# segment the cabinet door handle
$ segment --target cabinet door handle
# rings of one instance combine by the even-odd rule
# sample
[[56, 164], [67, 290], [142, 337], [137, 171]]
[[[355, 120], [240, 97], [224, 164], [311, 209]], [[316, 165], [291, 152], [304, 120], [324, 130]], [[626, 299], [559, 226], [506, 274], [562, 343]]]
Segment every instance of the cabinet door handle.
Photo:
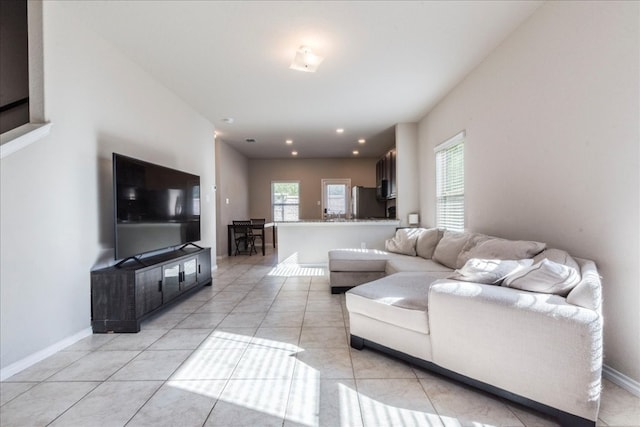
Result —
[[162, 280], [159, 280], [158, 283], [158, 292], [162, 292]]
[[201, 266], [202, 265], [198, 264], [198, 274], [201, 274]]

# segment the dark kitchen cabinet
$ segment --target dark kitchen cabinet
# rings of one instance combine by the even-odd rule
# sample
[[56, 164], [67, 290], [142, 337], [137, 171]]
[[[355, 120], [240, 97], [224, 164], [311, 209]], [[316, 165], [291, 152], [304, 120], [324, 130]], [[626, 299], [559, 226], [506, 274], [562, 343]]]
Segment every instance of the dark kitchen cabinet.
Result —
[[390, 150], [376, 162], [376, 181], [377, 195], [378, 199], [385, 200], [395, 199], [397, 194], [396, 165], [396, 148]]

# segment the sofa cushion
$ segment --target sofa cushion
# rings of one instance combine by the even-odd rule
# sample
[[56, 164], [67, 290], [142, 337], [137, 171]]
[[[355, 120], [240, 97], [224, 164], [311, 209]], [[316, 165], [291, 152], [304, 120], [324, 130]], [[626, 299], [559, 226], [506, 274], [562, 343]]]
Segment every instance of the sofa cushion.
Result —
[[469, 242], [477, 238], [478, 234], [469, 232], [458, 232], [446, 230], [435, 248], [432, 259], [452, 269], [463, 267], [464, 263], [458, 264], [458, 257]]
[[438, 243], [444, 234], [444, 230], [439, 229], [435, 228], [429, 229], [422, 229], [422, 232], [418, 236], [416, 244], [416, 255], [425, 259], [431, 259]]
[[422, 231], [422, 229], [414, 228], [405, 228], [401, 229], [398, 229], [394, 237], [385, 241], [385, 251], [412, 256], [416, 256], [416, 244], [419, 235]]
[[378, 280], [361, 285], [350, 290], [346, 294], [346, 303], [350, 313], [356, 313], [407, 329], [425, 334], [429, 334], [429, 328], [427, 310], [428, 305], [427, 300], [430, 286], [436, 279], [426, 273], [406, 272], [404, 273], [397, 273]]
[[391, 254], [387, 252], [373, 249], [335, 249], [329, 251], [329, 271], [375, 271], [384, 272], [387, 260]]
[[580, 282], [580, 276], [576, 269], [545, 259], [529, 267], [527, 267], [507, 277], [503, 282], [503, 286], [520, 289], [521, 290], [565, 296]]
[[545, 249], [547, 244], [533, 241], [510, 240], [482, 235], [475, 237], [475, 245], [468, 245], [462, 250], [458, 261], [464, 263], [472, 258], [487, 259], [516, 260], [532, 258]]
[[539, 254], [534, 257], [534, 263], [537, 263], [541, 261], [545, 258], [556, 263], [561, 264], [574, 269], [578, 272], [580, 272], [580, 267], [574, 258], [570, 256], [567, 252], [563, 250], [550, 248], [545, 250]]
[[388, 276], [399, 272], [428, 272], [435, 276], [442, 278], [449, 276], [453, 271], [452, 269], [432, 260], [419, 257], [411, 257], [393, 254], [388, 259], [385, 271]]
[[447, 278], [456, 280], [486, 284], [498, 284], [507, 276], [533, 264], [533, 259], [513, 260], [487, 259], [472, 258], [460, 269], [456, 270], [454, 274]]

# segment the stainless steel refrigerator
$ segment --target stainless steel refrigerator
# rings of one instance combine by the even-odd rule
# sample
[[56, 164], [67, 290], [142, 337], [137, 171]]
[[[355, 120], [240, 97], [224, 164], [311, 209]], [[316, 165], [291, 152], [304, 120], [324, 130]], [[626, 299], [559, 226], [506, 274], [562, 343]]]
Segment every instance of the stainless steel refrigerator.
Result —
[[354, 219], [381, 218], [386, 218], [386, 205], [384, 201], [379, 201], [376, 196], [376, 188], [370, 188], [359, 186], [354, 186], [352, 189], [352, 214]]

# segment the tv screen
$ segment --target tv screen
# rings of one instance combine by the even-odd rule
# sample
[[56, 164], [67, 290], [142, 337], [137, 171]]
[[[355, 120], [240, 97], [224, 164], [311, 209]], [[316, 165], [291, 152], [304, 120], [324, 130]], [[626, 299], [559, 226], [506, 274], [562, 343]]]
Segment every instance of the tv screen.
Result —
[[200, 240], [200, 180], [199, 176], [168, 168], [118, 154], [113, 152], [114, 219], [115, 229], [115, 259], [124, 259], [146, 253]]

